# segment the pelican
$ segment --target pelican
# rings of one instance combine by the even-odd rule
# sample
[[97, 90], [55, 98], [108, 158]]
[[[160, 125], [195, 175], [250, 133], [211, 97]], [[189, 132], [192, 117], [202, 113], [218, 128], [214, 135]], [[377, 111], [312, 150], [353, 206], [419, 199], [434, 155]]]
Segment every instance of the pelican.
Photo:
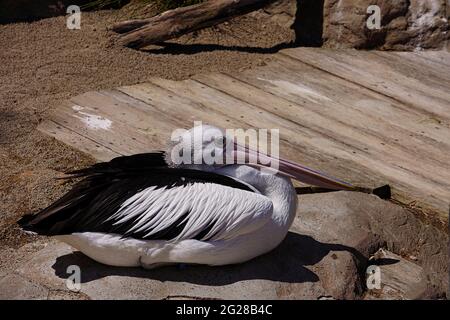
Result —
[[[180, 144], [189, 142], [189, 149], [193, 145], [223, 158], [231, 147], [233, 163], [217, 164], [205, 164], [201, 153], [190, 152], [188, 156], [195, 160], [188, 163], [175, 164], [171, 159], [172, 151], [162, 151], [118, 157], [108, 162], [94, 164], [90, 167], [70, 172], [71, 176], [83, 178], [66, 195], [36, 214], [25, 215], [18, 222], [24, 231], [53, 237], [68, 244], [98, 262], [113, 266], [139, 266], [149, 269], [169, 264], [201, 264], [213, 266], [242, 263], [270, 251], [279, 245], [285, 237], [296, 215], [297, 193], [290, 179], [295, 179], [307, 184], [337, 190], [355, 190], [351, 185], [290, 161], [279, 159], [238, 144], [221, 130], [213, 126], [201, 125], [188, 130], [179, 137]], [[267, 161], [248, 162], [239, 164], [237, 159], [249, 159], [250, 155], [279, 162], [278, 170], [261, 170], [267, 166]], [[217, 131], [222, 136], [221, 144], [210, 137], [217, 137]]]

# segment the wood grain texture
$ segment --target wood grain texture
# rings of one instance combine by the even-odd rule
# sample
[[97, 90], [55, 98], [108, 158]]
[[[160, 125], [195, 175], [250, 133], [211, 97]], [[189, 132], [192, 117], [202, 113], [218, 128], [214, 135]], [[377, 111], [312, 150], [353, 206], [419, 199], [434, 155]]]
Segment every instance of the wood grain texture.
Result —
[[89, 92], [73, 98], [61, 105], [49, 120], [40, 125], [40, 130], [101, 160], [108, 160], [116, 155], [164, 149], [174, 129], [192, 127], [195, 120], [226, 128], [275, 128], [280, 130], [280, 155], [358, 185], [373, 187], [388, 183], [392, 186], [394, 200], [443, 221], [448, 221], [450, 190], [450, 74], [449, 53], [406, 53], [347, 51], [334, 51], [323, 49], [298, 48], [285, 50], [275, 56], [268, 65], [236, 74], [215, 73], [196, 75], [191, 79], [180, 81], [152, 78], [146, 83], [95, 92]]
[[133, 48], [141, 48], [148, 45], [163, 42], [200, 29], [216, 25], [237, 16], [262, 8], [275, 0], [211, 0], [201, 3], [166, 11], [154, 17], [141, 20], [131, 20], [118, 23], [113, 26], [112, 30], [123, 34], [119, 37], [119, 41], [122, 45]]
[[[425, 83], [421, 77], [403, 74], [397, 71], [393, 68], [385, 63], [380, 62], [373, 58], [374, 53], [353, 50], [337, 51], [332, 50], [299, 48], [300, 49], [288, 49], [283, 51], [283, 53], [310, 65], [332, 74], [375, 91], [379, 92], [421, 112], [446, 120], [450, 120], [450, 115], [448, 109], [450, 98], [450, 90], [443, 90]], [[441, 72], [448, 72], [450, 69], [443, 66]], [[421, 76], [425, 77], [426, 73]]]

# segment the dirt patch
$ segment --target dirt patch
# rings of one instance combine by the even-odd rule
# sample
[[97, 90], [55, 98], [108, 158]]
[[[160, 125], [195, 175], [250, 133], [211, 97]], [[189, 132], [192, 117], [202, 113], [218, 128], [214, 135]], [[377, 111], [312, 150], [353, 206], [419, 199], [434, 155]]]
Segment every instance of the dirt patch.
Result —
[[22, 215], [44, 207], [64, 193], [72, 184], [53, 179], [65, 171], [92, 163], [93, 159], [61, 143], [38, 132], [36, 128], [40, 121], [46, 118], [64, 99], [89, 91], [144, 82], [154, 76], [178, 80], [187, 78], [195, 73], [212, 72], [233, 72], [264, 63], [270, 55], [292, 39], [290, 30], [271, 23], [244, 16], [226, 23], [219, 28], [211, 28], [179, 39], [169, 48], [151, 47], [144, 51], [137, 51], [113, 44], [114, 34], [106, 29], [114, 23], [143, 12], [127, 5], [122, 10], [82, 13], [81, 30], [67, 30], [65, 17], [57, 17], [29, 23], [19, 23], [0, 26], [0, 88], [0, 246], [4, 248], [17, 248], [34, 239], [20, 232], [15, 226], [15, 221]]

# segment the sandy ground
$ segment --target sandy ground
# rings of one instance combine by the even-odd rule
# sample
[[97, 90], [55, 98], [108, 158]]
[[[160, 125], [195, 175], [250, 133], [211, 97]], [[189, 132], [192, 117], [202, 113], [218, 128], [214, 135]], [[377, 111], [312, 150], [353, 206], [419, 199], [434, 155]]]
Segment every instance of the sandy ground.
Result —
[[133, 15], [133, 10], [127, 8], [117, 11], [104, 11], [82, 14], [82, 30], [68, 30], [65, 26], [65, 17], [50, 18], [32, 23], [20, 23], [0, 26], [0, 135], [0, 246], [1, 254], [0, 266], [14, 258], [16, 249], [26, 244], [32, 246], [31, 240], [38, 240], [22, 233], [15, 225], [15, 221], [24, 214], [38, 210], [46, 206], [70, 188], [70, 183], [53, 179], [64, 171], [92, 163], [93, 159], [61, 143], [38, 132], [36, 128], [40, 121], [46, 118], [62, 100], [87, 91], [145, 82], [150, 77], [157, 76], [172, 79], [184, 79], [196, 73], [216, 71], [236, 71], [265, 63], [277, 49], [277, 45], [289, 42], [292, 36], [290, 31], [269, 23], [258, 21], [250, 17], [238, 18], [218, 28], [207, 29], [196, 34], [184, 37], [176, 41], [177, 45], [169, 49], [151, 48], [144, 52], [121, 47], [114, 43], [114, 34], [106, 29], [115, 21], [120, 21]]

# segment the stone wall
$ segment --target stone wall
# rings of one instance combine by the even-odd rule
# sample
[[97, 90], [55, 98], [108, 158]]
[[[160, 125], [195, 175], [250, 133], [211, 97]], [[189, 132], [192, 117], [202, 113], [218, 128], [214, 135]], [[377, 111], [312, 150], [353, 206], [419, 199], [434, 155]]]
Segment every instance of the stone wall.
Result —
[[[449, 32], [446, 0], [325, 0], [324, 9], [324, 27], [323, 38], [326, 46], [335, 48], [350, 47], [367, 49], [376, 48], [388, 50], [412, 50], [420, 48], [439, 48], [445, 45]], [[366, 13], [368, 6], [375, 4], [381, 8], [381, 30], [369, 30], [365, 24], [370, 14]]]
[[273, 2], [262, 9], [251, 13], [249, 15], [259, 18], [264, 19], [268, 19], [278, 24], [283, 27], [291, 28], [294, 23], [297, 9], [297, 0], [280, 0]]
[[[442, 48], [449, 45], [449, 39], [450, 0], [279, 0], [258, 13], [260, 17], [265, 16], [283, 26], [290, 27], [295, 31], [297, 42], [302, 45], [315, 46], [323, 45], [332, 48], [350, 48], [396, 50], [409, 50], [435, 48]], [[367, 20], [371, 14], [367, 13], [367, 8], [371, 5], [378, 5], [381, 10], [381, 29], [369, 30], [366, 25]]]

